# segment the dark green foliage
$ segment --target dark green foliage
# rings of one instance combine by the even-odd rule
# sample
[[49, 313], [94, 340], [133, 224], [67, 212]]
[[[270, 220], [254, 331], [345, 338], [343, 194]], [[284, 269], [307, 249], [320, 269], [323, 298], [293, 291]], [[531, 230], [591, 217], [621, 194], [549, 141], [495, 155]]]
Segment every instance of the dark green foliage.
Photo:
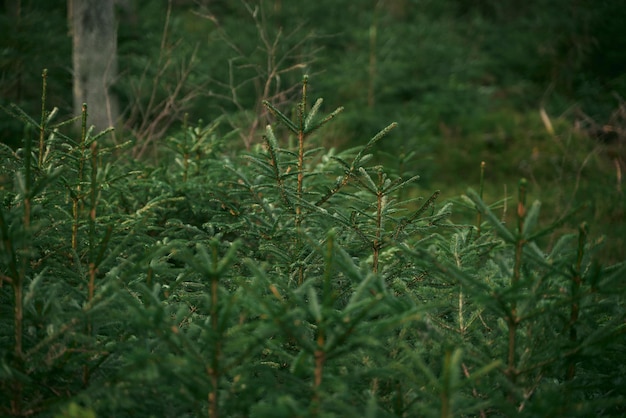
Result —
[[[600, 256], [610, 263], [623, 259], [625, 201], [623, 197], [625, 80], [622, 74], [626, 57], [621, 33], [624, 10], [619, 1], [528, 0], [523, 5], [513, 1], [405, 0], [358, 2], [346, 0], [319, 0], [310, 2], [262, 1], [176, 1], [128, 0], [118, 6], [119, 74], [113, 87], [121, 102], [123, 116], [112, 140], [116, 145], [132, 140], [131, 155], [152, 160], [163, 157], [162, 138], [180, 132], [186, 112], [192, 121], [221, 119], [218, 137], [232, 131], [240, 139], [225, 142], [226, 150], [250, 149], [260, 143], [269, 116], [264, 99], [287, 112], [297, 100], [297, 85], [305, 73], [316, 76], [314, 95], [326, 97], [329, 108], [345, 105], [344, 114], [318, 137], [318, 145], [343, 149], [361, 145], [391, 120], [399, 121], [396, 133], [374, 147], [374, 157], [389, 173], [409, 177], [420, 174], [423, 195], [440, 188], [445, 197], [457, 196], [467, 187], [457, 179], [474, 171], [480, 161], [487, 162], [489, 183], [486, 192], [492, 201], [506, 198], [504, 187], [523, 175], [530, 180], [533, 194], [542, 201], [548, 218], [557, 217], [571, 206], [587, 203], [585, 218], [598, 225], [589, 232], [594, 240], [605, 234], [609, 243]], [[6, 0], [0, 7], [0, 106], [15, 102], [30, 115], [38, 113], [40, 93], [37, 80], [40, 68], [49, 67], [50, 86], [48, 96], [63, 118], [70, 110], [71, 48], [64, 1], [44, 4], [33, 0]], [[1, 142], [18, 148], [25, 134], [18, 119], [0, 116]], [[542, 109], [555, 126], [548, 130], [539, 115]]]
[[[41, 107], [41, 92], [39, 80], [42, 68], [50, 68], [51, 83], [47, 93], [64, 116], [71, 112], [72, 100], [67, 93], [71, 91], [71, 76], [66, 70], [71, 64], [71, 39], [67, 34], [67, 16], [63, 7], [59, 8], [59, 2], [44, 2], [24, 1], [7, 1], [0, 5], [0, 73], [0, 106], [7, 106], [11, 103], [16, 103], [32, 115], [37, 114]], [[20, 146], [24, 127], [18, 120], [4, 115], [0, 118], [1, 142], [15, 148]]]
[[540, 203], [528, 204], [528, 183], [521, 181], [514, 211], [515, 226], [506, 225], [481, 194], [469, 190], [462, 201], [478, 215], [477, 225], [451, 223], [452, 203], [439, 204], [439, 191], [424, 198], [407, 199], [405, 190], [418, 176], [400, 178], [372, 162], [371, 150], [394, 132], [393, 122], [360, 147], [340, 152], [318, 146], [324, 131], [341, 114], [341, 108], [322, 117], [323, 101], [310, 102], [306, 77], [292, 119], [287, 109], [264, 103], [278, 123], [267, 127], [264, 144], [242, 153], [225, 153], [227, 137], [219, 135], [219, 122], [184, 124], [179, 133], [170, 137], [157, 166], [120, 159], [124, 148], [105, 149], [107, 132], [96, 135], [84, 128], [78, 140], [63, 134], [65, 126], [44, 110], [39, 123], [15, 106], [8, 109], [26, 123], [32, 133], [18, 151], [2, 148], [0, 296], [0, 407], [2, 416], [273, 416], [441, 416], [620, 416], [624, 414], [622, 354], [624, 350], [624, 263], [606, 267], [594, 260], [600, 247], [588, 237], [591, 225], [581, 224], [576, 234], [560, 234], [554, 245], [544, 246], [542, 239], [553, 234], [568, 218], [545, 225], [540, 222]]

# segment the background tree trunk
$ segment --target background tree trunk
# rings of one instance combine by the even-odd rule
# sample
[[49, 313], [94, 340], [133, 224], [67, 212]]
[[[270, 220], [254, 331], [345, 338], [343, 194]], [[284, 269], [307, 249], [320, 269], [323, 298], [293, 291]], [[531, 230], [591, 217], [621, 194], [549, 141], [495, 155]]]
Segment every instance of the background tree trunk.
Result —
[[68, 0], [68, 10], [73, 42], [73, 94], [74, 110], [76, 114], [80, 114], [83, 102], [88, 104], [88, 124], [95, 126], [96, 130], [101, 130], [115, 125], [119, 115], [119, 106], [116, 96], [109, 90], [117, 74], [117, 30], [114, 11], [115, 0]]

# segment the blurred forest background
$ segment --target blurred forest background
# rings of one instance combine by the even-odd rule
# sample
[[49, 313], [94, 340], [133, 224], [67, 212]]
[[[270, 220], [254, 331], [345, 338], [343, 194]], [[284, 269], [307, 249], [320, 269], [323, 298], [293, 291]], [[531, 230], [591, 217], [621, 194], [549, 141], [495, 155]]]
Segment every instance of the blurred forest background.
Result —
[[[323, 97], [326, 112], [343, 105], [346, 109], [330, 130], [324, 130], [317, 139], [322, 145], [344, 148], [363, 143], [392, 120], [400, 127], [377, 146], [382, 163], [402, 176], [420, 174], [422, 190], [441, 189], [445, 197], [453, 197], [479, 182], [481, 160], [486, 163], [485, 200], [495, 202], [510, 197], [520, 176], [530, 179], [532, 197], [541, 199], [548, 213], [560, 215], [579, 205], [585, 205], [580, 218], [596, 220], [592, 236], [608, 235], [607, 258], [613, 261], [624, 259], [624, 219], [623, 174], [626, 169], [626, 37], [622, 28], [626, 18], [626, 4], [621, 0], [345, 0], [290, 1], [198, 0], [117, 0], [116, 5], [118, 72], [111, 87], [120, 108], [112, 141], [118, 144], [130, 141], [129, 156], [156, 160], [168, 157], [162, 139], [180, 130], [186, 114], [190, 122], [224, 120], [220, 125], [233, 153], [259, 144], [262, 130], [269, 119], [261, 104], [264, 99], [287, 111], [296, 101], [303, 75], [309, 74], [311, 97]], [[58, 107], [61, 119], [75, 114], [72, 93], [72, 46], [67, 1], [4, 0], [0, 17], [0, 106], [15, 103], [34, 116], [41, 112], [41, 69], [48, 68], [48, 105]], [[0, 112], [0, 141], [16, 149], [25, 135], [22, 122]], [[104, 104], [87, 103], [93, 112]]]

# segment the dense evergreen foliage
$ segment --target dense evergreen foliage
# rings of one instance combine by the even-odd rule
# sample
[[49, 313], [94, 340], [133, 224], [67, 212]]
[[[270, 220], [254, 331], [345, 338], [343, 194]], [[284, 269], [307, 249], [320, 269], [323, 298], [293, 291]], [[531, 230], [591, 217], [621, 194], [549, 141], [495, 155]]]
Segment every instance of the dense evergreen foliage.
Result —
[[[623, 259], [625, 202], [623, 194], [625, 106], [626, 87], [623, 70], [626, 60], [621, 33], [625, 10], [618, 1], [564, 0], [500, 1], [415, 0], [369, 1], [320, 0], [315, 2], [269, 1], [194, 1], [128, 0], [119, 3], [119, 76], [114, 88], [121, 101], [123, 116], [113, 136], [115, 144], [133, 141], [132, 154], [143, 159], [157, 156], [162, 138], [180, 129], [186, 112], [190, 121], [224, 119], [218, 128], [223, 136], [235, 129], [238, 136], [224, 145], [230, 149], [248, 148], [259, 143], [268, 115], [262, 100], [288, 108], [297, 101], [297, 85], [305, 73], [314, 78], [314, 95], [327, 98], [328, 108], [345, 106], [344, 115], [324, 133], [323, 146], [345, 149], [361, 144], [390, 121], [398, 121], [397, 133], [376, 146], [375, 159], [404, 177], [420, 173], [419, 191], [406, 191], [417, 196], [438, 188], [447, 199], [462, 193], [467, 184], [457, 181], [484, 160], [487, 165], [485, 192], [493, 202], [507, 197], [511, 191], [505, 188], [523, 175], [551, 218], [586, 203], [583, 218], [594, 221], [591, 237], [610, 236], [609, 244], [601, 256], [612, 263]], [[0, 17], [0, 31], [8, 36], [0, 38], [0, 105], [15, 103], [32, 115], [40, 111], [39, 77], [42, 67], [49, 70], [48, 98], [65, 118], [71, 114], [71, 40], [68, 36], [65, 4], [22, 0], [5, 2]], [[22, 125], [2, 112], [0, 116], [1, 141], [15, 148], [21, 145]], [[16, 19], [10, 5], [19, 2], [21, 13]]]
[[[225, 154], [217, 122], [187, 127], [168, 139], [169, 157], [151, 166], [124, 158], [124, 147], [106, 148], [106, 134], [87, 130], [85, 111], [79, 141], [62, 133], [65, 124], [54, 124], [54, 113], [44, 112], [39, 123], [15, 106], [8, 109], [30, 128], [20, 151], [3, 148], [0, 229], [2, 248], [0, 337], [2, 341], [0, 406], [4, 416], [260, 416], [621, 416], [624, 412], [624, 284], [625, 264], [605, 266], [593, 260], [599, 244], [588, 239], [588, 224], [581, 224], [577, 233], [561, 235], [549, 249], [542, 248], [541, 238], [554, 232], [564, 220], [540, 228], [540, 202], [530, 203], [525, 179], [513, 208], [516, 224], [508, 226], [478, 192], [469, 190], [463, 199], [478, 217], [475, 224], [454, 224], [449, 219], [453, 204], [439, 204], [438, 191], [425, 198], [404, 198], [403, 190], [419, 177], [401, 178], [372, 163], [371, 150], [397, 127], [392, 123], [362, 146], [341, 152], [319, 146], [324, 130], [343, 109], [321, 116], [322, 99], [309, 104], [306, 78], [292, 119], [267, 101], [265, 105], [279, 124], [267, 126], [264, 143], [248, 152]], [[288, 132], [290, 141], [279, 140], [278, 132]]]
[[11, 19], [8, 7], [1, 16], [1, 38], [0, 239], [0, 415], [56, 417], [197, 416], [221, 417], [623, 416], [626, 412], [623, 355], [626, 345], [623, 169], [624, 165], [624, 49], [619, 46], [623, 9], [614, 1], [416, 1], [135, 1], [119, 12], [120, 77], [115, 89], [127, 109], [118, 127], [101, 133], [89, 128], [89, 102], [75, 119], [70, 113], [69, 41], [63, 8], [58, 4], [22, 0], [22, 19]]

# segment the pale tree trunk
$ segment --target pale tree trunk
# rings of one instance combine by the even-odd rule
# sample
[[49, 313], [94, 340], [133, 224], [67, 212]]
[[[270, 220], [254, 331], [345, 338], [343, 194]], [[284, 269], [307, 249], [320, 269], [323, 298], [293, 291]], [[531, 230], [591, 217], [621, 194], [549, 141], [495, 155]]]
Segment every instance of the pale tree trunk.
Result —
[[117, 99], [110, 89], [117, 75], [117, 30], [114, 11], [115, 0], [68, 0], [68, 7], [69, 19], [73, 41], [73, 88], [74, 110], [76, 114], [80, 114], [84, 102], [88, 107], [88, 124], [93, 126], [99, 131], [115, 125], [119, 115], [119, 107]]

